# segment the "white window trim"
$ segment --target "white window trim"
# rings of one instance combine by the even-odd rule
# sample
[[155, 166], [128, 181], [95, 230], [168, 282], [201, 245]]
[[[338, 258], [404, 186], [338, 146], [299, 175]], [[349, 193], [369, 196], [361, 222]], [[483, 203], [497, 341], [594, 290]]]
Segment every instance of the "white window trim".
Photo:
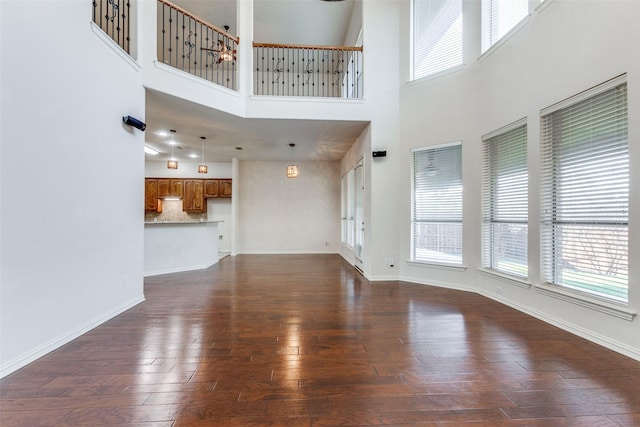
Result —
[[617, 304], [577, 290], [567, 290], [559, 286], [551, 284], [545, 283], [534, 285], [537, 292], [544, 295], [555, 298], [584, 307], [603, 313], [623, 319], [631, 322], [637, 315], [637, 311], [629, 308], [623, 304]]
[[555, 0], [540, 0], [540, 1], [535, 7], [535, 11], [539, 13], [540, 13], [544, 10], [549, 6], [555, 2]]
[[528, 24], [531, 16], [530, 12], [526, 17], [525, 17], [514, 27], [510, 31], [497, 41], [488, 49], [479, 56], [478, 62], [482, 62], [493, 53], [518, 33], [522, 28]]
[[407, 260], [406, 263], [410, 265], [415, 265], [415, 266], [435, 268], [447, 270], [458, 271], [467, 271], [467, 266], [463, 264], [453, 264], [441, 263], [426, 261], [411, 260]]
[[421, 84], [433, 80], [445, 77], [445, 76], [459, 72], [466, 68], [466, 64], [464, 63], [457, 66], [432, 74], [413, 80], [409, 79], [406, 83], [407, 86], [411, 86], [417, 84]]
[[527, 124], [527, 117], [523, 117], [523, 118], [488, 133], [481, 136], [481, 141], [485, 141], [499, 135], [501, 135], [512, 130], [520, 127]]
[[547, 107], [540, 111], [540, 117], [542, 117], [557, 111], [573, 105], [593, 97], [594, 96], [612, 89], [619, 85], [627, 82], [627, 76], [626, 73], [615, 77], [577, 94], [569, 97], [552, 105]]
[[490, 268], [482, 267], [477, 269], [481, 274], [500, 280], [507, 283], [521, 287], [527, 289], [531, 289], [532, 283], [525, 279], [517, 276], [513, 276]]

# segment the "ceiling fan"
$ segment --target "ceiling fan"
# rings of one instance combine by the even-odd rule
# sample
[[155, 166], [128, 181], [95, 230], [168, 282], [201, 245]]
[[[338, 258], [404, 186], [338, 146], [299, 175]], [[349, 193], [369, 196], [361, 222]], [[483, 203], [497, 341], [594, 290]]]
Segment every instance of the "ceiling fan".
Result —
[[[236, 57], [237, 49], [231, 49], [230, 45], [225, 44], [223, 40], [218, 39], [219, 49], [201, 47], [201, 50], [213, 52], [218, 55], [217, 63], [219, 64], [224, 61], [236, 61]], [[224, 27], [227, 32], [230, 27], [226, 24]]]

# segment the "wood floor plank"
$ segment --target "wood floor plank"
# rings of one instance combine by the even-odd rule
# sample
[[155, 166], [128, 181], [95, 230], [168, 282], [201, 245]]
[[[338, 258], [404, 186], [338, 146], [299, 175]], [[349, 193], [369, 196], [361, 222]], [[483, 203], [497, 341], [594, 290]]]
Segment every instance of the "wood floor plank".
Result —
[[0, 425], [37, 427], [100, 426], [142, 427], [247, 426], [375, 426], [608, 427], [640, 427], [640, 363], [586, 341], [477, 294], [396, 281], [370, 283], [337, 255], [244, 255], [226, 258], [209, 269], [150, 277], [145, 280], [146, 301], [0, 381]]

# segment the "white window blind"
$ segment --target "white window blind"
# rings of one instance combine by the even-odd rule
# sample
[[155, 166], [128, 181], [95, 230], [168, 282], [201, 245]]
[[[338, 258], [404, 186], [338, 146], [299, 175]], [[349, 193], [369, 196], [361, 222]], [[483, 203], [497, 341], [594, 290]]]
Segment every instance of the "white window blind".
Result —
[[452, 68], [462, 64], [462, 0], [412, 0], [411, 4], [412, 36], [412, 56], [411, 79], [414, 80]]
[[482, 0], [481, 15], [481, 28], [481, 52], [485, 52], [510, 31], [528, 15], [528, 0]]
[[528, 276], [527, 242], [528, 224], [528, 183], [527, 160], [527, 133], [526, 118], [483, 137], [483, 165], [482, 216], [483, 220], [482, 229], [482, 256], [483, 266], [504, 273], [524, 278]]
[[414, 150], [413, 155], [412, 246], [412, 260], [448, 264], [462, 264], [462, 150], [461, 143], [447, 145], [431, 148]]
[[628, 302], [628, 210], [629, 188], [629, 159], [627, 129], [627, 94], [625, 76], [622, 76], [541, 111], [542, 165], [542, 254], [545, 279], [550, 283], [620, 302]]

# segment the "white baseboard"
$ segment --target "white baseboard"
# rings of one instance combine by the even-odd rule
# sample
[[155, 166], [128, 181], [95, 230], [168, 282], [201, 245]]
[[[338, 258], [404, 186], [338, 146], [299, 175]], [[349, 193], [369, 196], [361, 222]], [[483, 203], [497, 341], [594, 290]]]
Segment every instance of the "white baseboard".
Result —
[[495, 295], [489, 293], [477, 292], [478, 294], [501, 303], [540, 320], [592, 342], [636, 360], [640, 361], [640, 349], [635, 348], [611, 339], [608, 337], [598, 334], [554, 316], [551, 316], [545, 313], [520, 304], [509, 299], [501, 297], [499, 298]]
[[319, 251], [293, 250], [281, 250], [277, 251], [271, 250], [259, 250], [255, 251], [246, 251], [238, 252], [238, 255], [324, 255], [328, 254], [333, 255], [337, 255], [338, 253], [334, 251], [336, 250]]
[[636, 360], [640, 361], [640, 349], [635, 348], [602, 335], [593, 332], [559, 318], [521, 304], [507, 298], [499, 297], [490, 293], [486, 293], [475, 288], [461, 286], [456, 284], [427, 281], [411, 277], [404, 277], [398, 280], [414, 283], [476, 293], [477, 294], [496, 301], [542, 321], [557, 327], [575, 335]]
[[144, 295], [140, 295], [132, 300], [117, 307], [111, 311], [102, 315], [97, 318], [86, 323], [77, 328], [67, 332], [54, 339], [27, 352], [11, 360], [0, 368], [0, 379], [10, 374], [66, 344], [114, 317], [137, 305], [145, 300]]

